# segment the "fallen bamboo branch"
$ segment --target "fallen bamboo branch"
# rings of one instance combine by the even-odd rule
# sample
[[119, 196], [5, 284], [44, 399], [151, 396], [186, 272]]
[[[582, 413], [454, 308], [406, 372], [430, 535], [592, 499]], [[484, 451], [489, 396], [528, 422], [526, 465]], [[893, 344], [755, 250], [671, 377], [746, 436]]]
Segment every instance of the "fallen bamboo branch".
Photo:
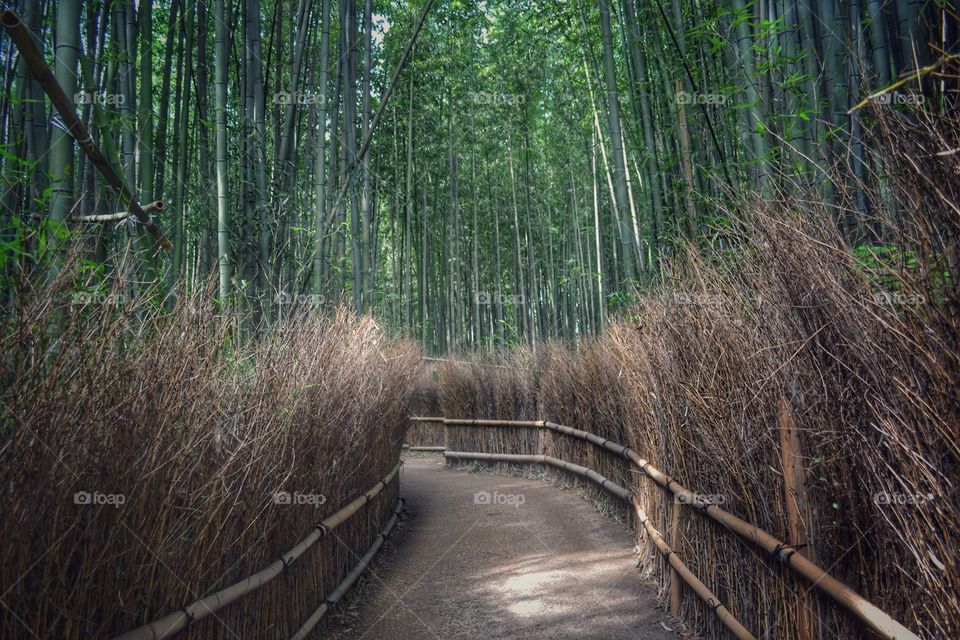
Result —
[[870, 94], [860, 102], [847, 111], [845, 115], [850, 115], [870, 102], [915, 80], [919, 80], [929, 74], [935, 71], [947, 63], [960, 58], [960, 56], [953, 54], [945, 54], [932, 64], [909, 72], [906, 76], [887, 86], [880, 89]]
[[332, 607], [336, 605], [346, 592], [367, 568], [369, 564], [391, 532], [395, 525], [404, 503], [404, 499], [399, 499], [391, 517], [381, 532], [364, 555], [360, 559], [358, 563], [347, 575], [344, 579], [326, 598], [308, 618], [297, 632], [292, 636], [290, 640], [304, 640]]
[[64, 92], [37, 46], [29, 29], [25, 26], [16, 12], [9, 9], [0, 14], [0, 22], [20, 52], [24, 60], [60, 115], [68, 131], [88, 157], [127, 206], [131, 215], [144, 225], [164, 249], [172, 248], [171, 243], [153, 221], [149, 214], [145, 211], [109, 161], [105, 158], [84, 124], [77, 115], [74, 105]]
[[[133, 214], [129, 211], [120, 211], [110, 214], [101, 214], [74, 216], [73, 220], [84, 222], [107, 222], [123, 220]], [[165, 209], [165, 203], [159, 199], [142, 207], [143, 212], [149, 215], [161, 211]]]
[[778, 539], [764, 530], [735, 516], [716, 505], [705, 500], [656, 468], [634, 450], [594, 434], [548, 421], [531, 421], [444, 419], [444, 424], [450, 426], [472, 426], [532, 428], [543, 428], [588, 441], [623, 457], [642, 470], [644, 474], [670, 493], [681, 503], [693, 507], [749, 542], [770, 553], [772, 557], [809, 581], [860, 620], [869, 628], [886, 640], [920, 640], [918, 636], [842, 582], [829, 574], [804, 556], [795, 552], [794, 546]]
[[115, 640], [159, 640], [168, 638], [192, 624], [214, 613], [225, 606], [259, 588], [279, 575], [321, 538], [351, 517], [385, 488], [399, 472], [402, 462], [398, 462], [390, 472], [370, 489], [330, 516], [318, 523], [312, 532], [291, 549], [268, 566], [254, 574], [234, 584], [190, 604], [160, 619], [127, 632], [115, 638]]
[[519, 464], [547, 464], [587, 478], [634, 507], [641, 523], [662, 554], [685, 582], [714, 612], [720, 620], [738, 640], [757, 640], [754, 636], [740, 623], [699, 578], [698, 579], [669, 547], [658, 532], [649, 521], [644, 510], [640, 506], [630, 491], [590, 469], [548, 456], [462, 452], [447, 452], [444, 457], [463, 460], [478, 460]]
[[[99, 223], [117, 221], [123, 220], [132, 215], [130, 211], [120, 211], [110, 214], [97, 214], [73, 216], [69, 219], [76, 221], [83, 222], [94, 222]], [[143, 211], [148, 214], [155, 213], [164, 210], [166, 206], [164, 202], [160, 200], [155, 201], [143, 206]], [[43, 218], [42, 214], [34, 214], [33, 218]]]

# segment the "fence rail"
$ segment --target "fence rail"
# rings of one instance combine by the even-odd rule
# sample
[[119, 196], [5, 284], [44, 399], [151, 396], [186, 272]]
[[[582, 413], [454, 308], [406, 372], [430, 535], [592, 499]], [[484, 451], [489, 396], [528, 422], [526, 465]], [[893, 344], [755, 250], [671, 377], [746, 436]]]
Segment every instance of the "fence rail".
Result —
[[[159, 640], [168, 638], [273, 580], [323, 537], [348, 520], [386, 488], [399, 472], [402, 462], [398, 462], [391, 471], [366, 492], [320, 522], [315, 527], [306, 537], [268, 566], [236, 583], [192, 603], [155, 621], [136, 628], [119, 636], [113, 640]], [[348, 582], [342, 591], [346, 591], [367, 564], [395, 523], [400, 506], [399, 502], [393, 516], [384, 531], [378, 537], [370, 551], [361, 559], [357, 566], [308, 619], [304, 626], [308, 631], [317, 624], [332, 604], [338, 601], [343, 594], [339, 587]]]
[[[704, 499], [658, 469], [632, 449], [594, 434], [548, 421], [528, 421], [473, 419], [456, 419], [433, 417], [410, 417], [412, 422], [442, 422], [445, 427], [482, 427], [525, 428], [551, 431], [586, 441], [624, 458], [660, 487], [676, 498], [674, 502], [694, 508], [752, 544], [769, 553], [772, 557], [809, 581], [878, 635], [889, 640], [919, 640], [918, 636], [842, 582], [796, 551], [794, 546], [780, 540], [766, 531], [728, 512], [717, 505]], [[607, 488], [614, 484], [592, 470], [544, 455], [537, 456], [448, 451], [444, 455], [449, 458], [513, 462], [524, 464], [546, 464], [568, 470], [588, 478]], [[689, 572], [673, 567], [684, 581], [700, 596], [700, 587], [706, 587]], [[728, 623], [733, 617], [719, 614], [715, 597], [709, 604], [727, 627], [734, 631]], [[614, 485], [629, 495], [628, 502], [636, 508], [635, 500], [627, 489]], [[638, 511], [638, 516], [646, 530], [650, 520]], [[749, 635], [735, 635], [739, 638], [753, 637]], [[651, 535], [659, 549], [656, 537]]]

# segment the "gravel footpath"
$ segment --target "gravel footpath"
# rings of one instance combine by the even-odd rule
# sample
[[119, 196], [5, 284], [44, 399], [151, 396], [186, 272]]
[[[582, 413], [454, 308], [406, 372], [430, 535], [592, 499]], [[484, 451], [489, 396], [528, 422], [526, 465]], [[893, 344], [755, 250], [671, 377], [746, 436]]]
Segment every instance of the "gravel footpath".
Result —
[[350, 597], [343, 612], [331, 619], [328, 636], [339, 639], [397, 640], [463, 638], [621, 639], [678, 640], [668, 616], [656, 607], [653, 586], [641, 580], [634, 566], [631, 535], [579, 496], [536, 480], [445, 469], [440, 456], [409, 456], [402, 472], [401, 495], [408, 501], [406, 515], [376, 559], [361, 586]]

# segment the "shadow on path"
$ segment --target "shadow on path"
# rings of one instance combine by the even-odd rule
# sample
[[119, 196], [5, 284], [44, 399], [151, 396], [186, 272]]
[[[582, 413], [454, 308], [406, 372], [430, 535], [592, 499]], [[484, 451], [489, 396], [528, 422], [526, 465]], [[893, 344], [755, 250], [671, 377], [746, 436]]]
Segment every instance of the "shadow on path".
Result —
[[[674, 640], [679, 636], [660, 624], [673, 627], [664, 612], [656, 608], [653, 586], [641, 580], [634, 565], [630, 535], [579, 496], [535, 480], [445, 469], [441, 457], [409, 457], [402, 471], [401, 494], [407, 501], [407, 516], [400, 531], [396, 532], [374, 564], [360, 595], [353, 598], [357, 619], [348, 626], [343, 616], [328, 629], [334, 639], [394, 640], [465, 638], [619, 639]], [[476, 493], [486, 491], [490, 504], [476, 504]]]

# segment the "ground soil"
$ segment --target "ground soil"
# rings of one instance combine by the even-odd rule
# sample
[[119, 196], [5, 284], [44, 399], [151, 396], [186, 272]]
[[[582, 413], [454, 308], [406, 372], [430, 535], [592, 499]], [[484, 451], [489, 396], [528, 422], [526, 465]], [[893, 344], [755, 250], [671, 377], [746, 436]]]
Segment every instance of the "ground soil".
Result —
[[634, 564], [631, 534], [577, 494], [536, 479], [446, 469], [440, 456], [409, 456], [402, 472], [401, 495], [406, 499], [407, 511], [358, 589], [353, 591], [338, 614], [332, 617], [328, 635], [341, 640], [396, 640], [464, 638], [497, 638], [678, 640], [675, 625], [656, 604], [653, 585], [641, 578]]

